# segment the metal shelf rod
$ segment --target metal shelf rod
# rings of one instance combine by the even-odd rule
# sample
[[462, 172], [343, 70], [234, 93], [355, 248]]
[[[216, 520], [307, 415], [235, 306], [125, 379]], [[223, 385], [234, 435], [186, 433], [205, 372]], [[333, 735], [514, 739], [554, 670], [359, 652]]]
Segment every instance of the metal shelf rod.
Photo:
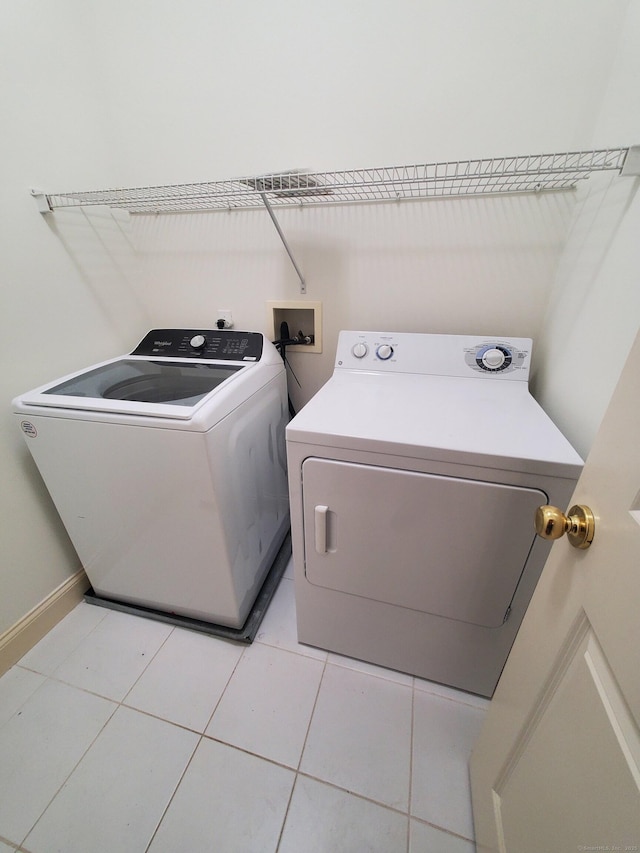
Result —
[[300, 294], [306, 294], [306, 284], [301, 271], [289, 246], [265, 193], [260, 193], [263, 203], [269, 214], [279, 236], [290, 259], [300, 280]]

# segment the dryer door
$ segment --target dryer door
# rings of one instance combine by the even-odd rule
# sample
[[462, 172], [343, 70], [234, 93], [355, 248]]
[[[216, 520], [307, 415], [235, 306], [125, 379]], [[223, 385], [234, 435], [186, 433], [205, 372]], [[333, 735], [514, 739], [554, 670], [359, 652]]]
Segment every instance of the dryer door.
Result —
[[308, 458], [302, 465], [306, 577], [311, 584], [347, 593], [485, 627], [499, 627], [504, 622], [534, 541], [532, 520], [536, 508], [548, 498], [542, 490], [315, 458]]

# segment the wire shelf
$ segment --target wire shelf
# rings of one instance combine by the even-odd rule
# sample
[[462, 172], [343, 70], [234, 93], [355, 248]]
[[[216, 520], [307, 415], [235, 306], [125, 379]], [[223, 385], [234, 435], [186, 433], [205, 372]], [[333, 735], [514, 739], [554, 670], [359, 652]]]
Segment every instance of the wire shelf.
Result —
[[45, 201], [44, 210], [84, 206], [104, 205], [128, 210], [131, 214], [170, 213], [263, 208], [265, 203], [278, 208], [296, 206], [453, 197], [516, 193], [531, 193], [572, 189], [594, 172], [622, 170], [629, 148], [618, 148], [591, 151], [444, 162], [430, 164], [313, 173], [296, 171], [220, 181], [137, 188], [39, 194]]

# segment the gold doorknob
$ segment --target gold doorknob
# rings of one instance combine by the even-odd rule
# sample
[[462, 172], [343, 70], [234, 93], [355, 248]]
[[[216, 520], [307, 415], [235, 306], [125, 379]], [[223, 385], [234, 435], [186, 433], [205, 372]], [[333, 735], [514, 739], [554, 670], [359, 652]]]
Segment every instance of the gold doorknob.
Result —
[[593, 541], [595, 530], [595, 521], [593, 513], [589, 507], [582, 505], [575, 505], [571, 507], [566, 515], [557, 507], [547, 505], [537, 508], [535, 515], [535, 527], [537, 535], [545, 539], [555, 540], [560, 538], [566, 533], [571, 546], [581, 549], [587, 549]]

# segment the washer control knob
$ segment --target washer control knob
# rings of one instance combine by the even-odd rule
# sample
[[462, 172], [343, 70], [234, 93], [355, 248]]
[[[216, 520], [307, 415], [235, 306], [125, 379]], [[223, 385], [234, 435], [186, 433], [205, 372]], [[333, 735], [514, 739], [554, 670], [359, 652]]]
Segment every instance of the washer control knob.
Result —
[[383, 360], [387, 360], [391, 358], [394, 352], [393, 347], [387, 344], [381, 344], [377, 349], [376, 353], [379, 359]]
[[359, 359], [363, 358], [367, 355], [368, 351], [368, 347], [366, 343], [362, 342], [357, 342], [359, 343], [354, 344], [351, 351], [354, 357]]
[[204, 348], [206, 344], [206, 339], [204, 335], [199, 334], [195, 336], [190, 340], [190, 344], [193, 349], [200, 350]]

